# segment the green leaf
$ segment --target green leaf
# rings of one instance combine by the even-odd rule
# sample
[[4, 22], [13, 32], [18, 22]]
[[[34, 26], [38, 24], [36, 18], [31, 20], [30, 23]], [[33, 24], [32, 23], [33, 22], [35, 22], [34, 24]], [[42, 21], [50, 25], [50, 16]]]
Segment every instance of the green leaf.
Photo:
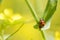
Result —
[[33, 28], [38, 29], [39, 27], [39, 25], [37, 24], [33, 26], [35, 27]]
[[46, 23], [50, 18], [51, 18], [56, 10], [57, 4], [57, 0], [48, 0], [48, 2], [45, 10], [44, 13], [43, 17]]

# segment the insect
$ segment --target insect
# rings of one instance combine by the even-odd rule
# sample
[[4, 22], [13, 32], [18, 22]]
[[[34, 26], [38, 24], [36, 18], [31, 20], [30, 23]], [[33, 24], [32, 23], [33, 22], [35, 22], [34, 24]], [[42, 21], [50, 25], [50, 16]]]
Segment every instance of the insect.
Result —
[[39, 24], [39, 28], [40, 28], [44, 27], [45, 23], [46, 22], [42, 19], [40, 19]]

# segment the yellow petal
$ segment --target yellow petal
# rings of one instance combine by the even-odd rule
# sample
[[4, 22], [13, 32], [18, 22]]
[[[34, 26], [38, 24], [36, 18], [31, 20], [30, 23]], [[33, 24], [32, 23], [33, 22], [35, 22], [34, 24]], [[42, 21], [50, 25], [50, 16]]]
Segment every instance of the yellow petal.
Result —
[[5, 19], [5, 17], [3, 13], [0, 13], [0, 19], [3, 20]]
[[8, 16], [12, 16], [13, 12], [12, 9], [5, 9], [4, 12], [5, 15]]
[[12, 19], [13, 21], [18, 20], [22, 18], [20, 15], [21, 14], [16, 14], [12, 16]]

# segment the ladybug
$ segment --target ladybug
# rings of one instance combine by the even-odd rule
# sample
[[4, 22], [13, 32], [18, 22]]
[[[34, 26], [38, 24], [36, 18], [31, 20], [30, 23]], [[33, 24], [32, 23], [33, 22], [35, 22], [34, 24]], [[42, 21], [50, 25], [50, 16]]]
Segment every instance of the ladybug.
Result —
[[42, 19], [40, 19], [39, 24], [39, 28], [43, 28], [45, 24], [45, 21]]

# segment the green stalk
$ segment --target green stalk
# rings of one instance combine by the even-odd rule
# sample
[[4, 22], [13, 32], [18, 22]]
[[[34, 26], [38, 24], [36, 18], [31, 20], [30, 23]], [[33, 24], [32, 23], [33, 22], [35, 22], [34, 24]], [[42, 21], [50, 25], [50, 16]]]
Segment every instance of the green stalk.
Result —
[[28, 0], [26, 0], [26, 2], [29, 8], [32, 13], [32, 14], [34, 17], [37, 23], [39, 22], [38, 19], [38, 17], [35, 11], [32, 7], [32, 6]]
[[4, 36], [4, 30], [2, 28], [1, 35], [1, 40], [5, 40], [3, 34]]
[[[36, 13], [32, 7], [32, 6], [28, 0], [25, 0], [30, 10], [31, 11], [34, 18], [38, 25], [39, 21], [38, 18], [36, 14]], [[44, 34], [44, 32], [40, 29], [43, 39], [46, 40]]]
[[[4, 32], [3, 23], [1, 23], [1, 28], [0, 33], [1, 39], [0, 40], [5, 40], [4, 37]], [[0, 21], [1, 21], [1, 20], [0, 19]]]
[[15, 31], [15, 32], [8, 36], [9, 37], [4, 40], [7, 40], [16, 33], [23, 27], [24, 23]]

